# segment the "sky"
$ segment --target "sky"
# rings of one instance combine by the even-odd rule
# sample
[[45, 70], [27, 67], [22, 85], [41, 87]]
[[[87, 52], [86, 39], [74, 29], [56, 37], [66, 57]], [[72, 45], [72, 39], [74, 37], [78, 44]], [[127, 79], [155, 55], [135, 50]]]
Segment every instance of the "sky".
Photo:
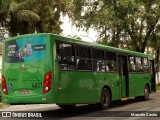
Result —
[[86, 32], [82, 30], [78, 31], [75, 26], [72, 25], [72, 23], [67, 16], [63, 16], [65, 17], [61, 17], [61, 19], [63, 23], [61, 26], [61, 27], [63, 30], [62, 34], [65, 36], [69, 36], [68, 35], [72, 36], [76, 35], [82, 39], [82, 40], [90, 42], [95, 42], [97, 38], [97, 34], [91, 27], [88, 32]]

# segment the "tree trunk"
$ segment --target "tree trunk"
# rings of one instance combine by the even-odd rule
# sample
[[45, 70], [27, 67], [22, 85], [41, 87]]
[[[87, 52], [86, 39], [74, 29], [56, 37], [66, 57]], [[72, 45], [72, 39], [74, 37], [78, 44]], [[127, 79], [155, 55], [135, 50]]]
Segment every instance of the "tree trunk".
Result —
[[157, 49], [156, 52], [156, 60], [155, 58], [156, 68], [157, 76], [158, 84], [160, 84], [159, 71], [160, 68], [159, 63], [159, 59], [160, 49]]

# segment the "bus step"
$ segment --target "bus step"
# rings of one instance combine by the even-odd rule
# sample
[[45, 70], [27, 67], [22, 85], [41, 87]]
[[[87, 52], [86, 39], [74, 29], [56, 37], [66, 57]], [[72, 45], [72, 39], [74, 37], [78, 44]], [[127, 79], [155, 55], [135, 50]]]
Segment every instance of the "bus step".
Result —
[[121, 101], [132, 100], [130, 99], [135, 99], [135, 97], [127, 97], [125, 98], [121, 98]]
[[129, 99], [127, 98], [121, 98], [121, 101], [125, 101]]

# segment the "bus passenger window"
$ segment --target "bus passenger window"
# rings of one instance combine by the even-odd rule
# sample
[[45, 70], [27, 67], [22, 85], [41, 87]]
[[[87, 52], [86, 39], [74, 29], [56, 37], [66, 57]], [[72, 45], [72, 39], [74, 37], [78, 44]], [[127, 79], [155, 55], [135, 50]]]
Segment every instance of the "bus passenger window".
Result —
[[136, 66], [137, 72], [143, 72], [142, 59], [141, 57], [136, 57]]
[[105, 70], [105, 64], [104, 51], [99, 49], [92, 48], [93, 62], [93, 70], [95, 71], [104, 72]]
[[91, 60], [83, 59], [77, 59], [78, 65], [78, 70], [91, 70], [92, 68]]
[[136, 65], [134, 64], [129, 64], [129, 71], [132, 72], [136, 72]]
[[75, 52], [74, 45], [70, 44], [71, 43], [66, 43], [60, 42], [58, 41], [56, 46], [57, 48], [56, 47], [57, 53], [57, 57], [59, 65], [62, 70], [75, 70], [76, 68], [75, 56]]
[[111, 71], [111, 72], [116, 70], [115, 63], [113, 62], [107, 62], [106, 67], [106, 71]]
[[112, 52], [106, 52], [106, 71], [111, 72], [117, 71], [116, 70], [116, 54]]
[[143, 58], [142, 62], [143, 60], [143, 67], [144, 73], [149, 73], [149, 69], [151, 69], [149, 67], [148, 58]]
[[78, 46], [78, 51], [77, 56], [83, 58], [91, 59], [91, 53], [90, 48], [83, 46]]
[[115, 53], [111, 52], [106, 52], [106, 59], [107, 61], [111, 61], [116, 62], [116, 58]]
[[147, 58], [143, 58], [143, 64], [146, 65], [150, 65], [148, 63], [148, 59]]
[[135, 57], [131, 56], [129, 58], [129, 72], [136, 72]]
[[68, 66], [69, 60], [68, 62], [67, 58], [63, 57], [58, 57], [60, 58], [59, 63], [60, 67], [62, 70], [66, 70], [70, 68]]
[[104, 61], [100, 61], [99, 59], [99, 61], [95, 60], [93, 60], [93, 70], [95, 71], [99, 71], [104, 72], [105, 70], [105, 62]]
[[80, 70], [85, 71], [91, 71], [92, 69], [92, 68], [91, 53], [90, 48], [83, 46], [79, 46], [75, 47], [77, 48], [77, 64], [78, 70], [79, 70], [82, 71]]

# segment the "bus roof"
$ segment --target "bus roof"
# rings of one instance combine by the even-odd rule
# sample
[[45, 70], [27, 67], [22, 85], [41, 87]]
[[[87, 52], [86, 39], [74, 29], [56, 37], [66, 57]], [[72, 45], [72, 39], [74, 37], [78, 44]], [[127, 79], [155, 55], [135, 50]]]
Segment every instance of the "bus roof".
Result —
[[81, 40], [73, 38], [61, 36], [62, 35], [58, 35], [50, 33], [38, 33], [34, 34], [29, 34], [21, 35], [7, 39], [3, 42], [6, 42], [14, 39], [27, 37], [30, 36], [39, 36], [44, 35], [42, 36], [46, 35], [50, 35], [54, 37], [56, 39], [57, 37], [57, 40], [65, 41], [79, 44], [90, 46], [101, 49], [105, 49], [111, 51], [120, 53], [124, 54], [122, 53], [134, 55], [136, 56], [140, 56], [147, 57], [151, 59], [153, 58], [152, 55], [148, 54], [146, 54], [142, 53], [129, 50], [125, 50], [120, 48], [117, 48], [109, 46], [99, 44], [95, 43], [88, 42]]

